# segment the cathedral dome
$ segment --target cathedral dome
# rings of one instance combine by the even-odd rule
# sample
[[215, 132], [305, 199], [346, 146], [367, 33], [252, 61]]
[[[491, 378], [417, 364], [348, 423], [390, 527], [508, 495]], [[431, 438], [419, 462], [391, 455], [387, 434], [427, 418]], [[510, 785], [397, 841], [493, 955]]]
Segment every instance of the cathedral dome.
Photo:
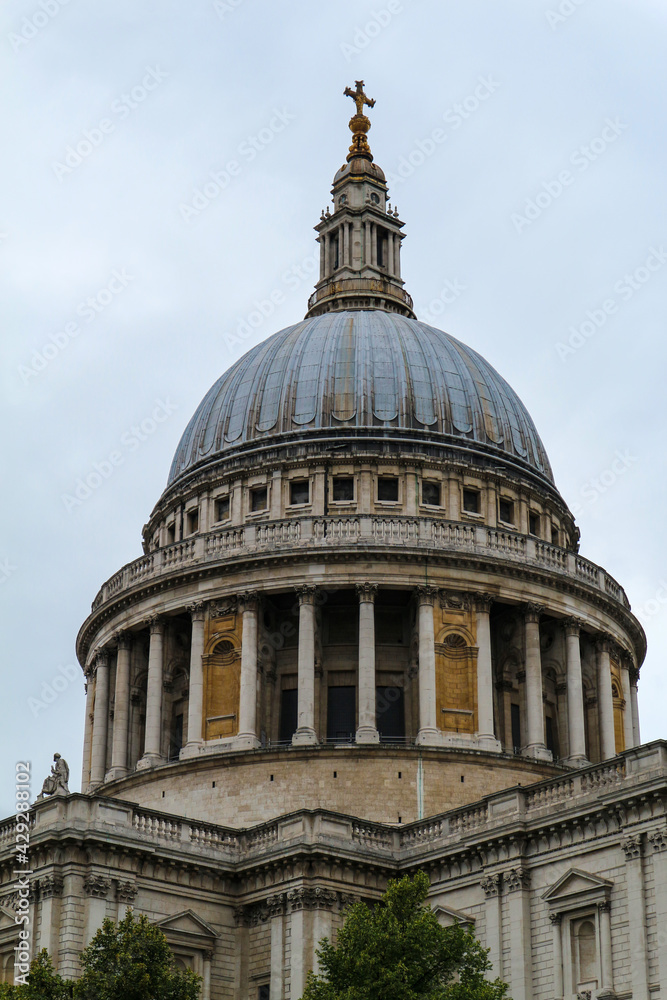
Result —
[[451, 446], [527, 469], [552, 483], [553, 479], [548, 457], [529, 413], [514, 391], [483, 357], [448, 334], [416, 320], [381, 310], [327, 312], [282, 330], [248, 352], [217, 380], [200, 404], [181, 438], [170, 470], [169, 486], [195, 468], [205, 467], [238, 450], [256, 447], [265, 442], [291, 441], [314, 435], [321, 437], [408, 438]]

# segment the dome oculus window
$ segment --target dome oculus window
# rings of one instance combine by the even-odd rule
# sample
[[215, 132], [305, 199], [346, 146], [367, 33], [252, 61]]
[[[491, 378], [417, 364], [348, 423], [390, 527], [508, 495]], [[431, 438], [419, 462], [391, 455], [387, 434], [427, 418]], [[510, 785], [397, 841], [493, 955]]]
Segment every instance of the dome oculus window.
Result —
[[290, 506], [307, 504], [310, 502], [309, 487], [310, 485], [308, 480], [299, 480], [290, 482]]
[[399, 489], [398, 478], [394, 477], [379, 477], [377, 487], [377, 499], [381, 502], [397, 502], [399, 498]]
[[441, 484], [433, 481], [422, 481], [422, 503], [425, 505], [441, 507]]
[[480, 514], [480, 491], [473, 489], [464, 488], [463, 493], [463, 510], [467, 513], [476, 514]]
[[503, 523], [514, 525], [515, 521], [514, 510], [514, 502], [505, 498], [499, 498], [499, 518]]
[[333, 501], [342, 502], [350, 502], [354, 500], [354, 481], [352, 477], [334, 477], [332, 483], [332, 497]]
[[215, 506], [216, 522], [227, 520], [230, 516], [230, 499], [228, 495], [216, 499]]
[[371, 202], [375, 205], [379, 204], [380, 200], [379, 195], [374, 192], [370, 194], [370, 198]]
[[252, 489], [250, 492], [250, 506], [251, 512], [257, 512], [266, 510], [267, 506], [267, 486]]

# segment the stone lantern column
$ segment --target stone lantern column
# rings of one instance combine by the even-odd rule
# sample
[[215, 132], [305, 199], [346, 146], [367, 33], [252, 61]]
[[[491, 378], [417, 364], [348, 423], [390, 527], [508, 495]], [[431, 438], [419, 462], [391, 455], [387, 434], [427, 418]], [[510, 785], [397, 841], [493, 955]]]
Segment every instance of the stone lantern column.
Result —
[[580, 638], [581, 622], [574, 618], [568, 618], [563, 623], [566, 642], [567, 684], [568, 734], [569, 751], [568, 762], [574, 766], [582, 766], [587, 763], [586, 754], [584, 710], [582, 671], [581, 664]]
[[144, 753], [136, 768], [148, 768], [163, 761], [161, 750], [162, 724], [164, 641], [165, 623], [158, 615], [149, 619], [150, 637], [147, 689], [145, 741]]
[[298, 596], [299, 604], [298, 665], [298, 727], [292, 738], [293, 745], [318, 744], [317, 735], [314, 726], [315, 639], [315, 605], [316, 587], [306, 585], [295, 588]]
[[258, 594], [254, 592], [246, 592], [238, 596], [242, 617], [242, 637], [239, 715], [239, 726], [238, 733], [234, 741], [235, 747], [246, 749], [255, 749], [261, 744], [257, 736], [257, 685], [258, 663]]
[[437, 588], [429, 586], [417, 587], [418, 603], [419, 678], [419, 729], [416, 740], [417, 745], [441, 745], [442, 735], [437, 723], [435, 660], [435, 643], [433, 611]]
[[552, 756], [545, 746], [542, 673], [539, 622], [543, 610], [539, 605], [529, 604], [524, 607], [525, 637], [526, 698], [527, 716], [527, 743], [524, 751], [527, 755], [544, 760], [551, 760]]
[[375, 635], [374, 604], [378, 586], [373, 584], [365, 583], [357, 585], [356, 589], [359, 600], [359, 652], [358, 675], [358, 726], [355, 739], [357, 743], [379, 743], [379, 736], [376, 723]]

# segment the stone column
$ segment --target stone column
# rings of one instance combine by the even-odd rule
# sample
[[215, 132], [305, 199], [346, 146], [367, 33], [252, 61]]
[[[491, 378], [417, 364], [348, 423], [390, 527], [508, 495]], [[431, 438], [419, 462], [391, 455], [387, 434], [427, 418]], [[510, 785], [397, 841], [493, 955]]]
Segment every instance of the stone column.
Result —
[[203, 955], [203, 966], [202, 985], [201, 1000], [211, 1000], [211, 970], [213, 955], [213, 951], [206, 951]]
[[320, 281], [325, 277], [326, 269], [326, 235], [324, 234], [319, 237], [320, 249]]
[[395, 272], [394, 258], [395, 238], [393, 233], [389, 232], [387, 241], [388, 253], [387, 269], [390, 276], [394, 276]]
[[496, 738], [494, 728], [493, 693], [494, 688], [493, 681], [491, 645], [490, 612], [492, 597], [487, 594], [474, 594], [476, 621], [476, 638], [478, 650], [477, 659], [477, 703], [478, 725], [477, 739], [480, 749], [500, 752], [502, 748], [500, 743]]
[[82, 794], [87, 792], [91, 779], [91, 758], [94, 716], [93, 711], [95, 686], [94, 673], [94, 667], [91, 663], [85, 672], [85, 686], [86, 698], [84, 739], [81, 786]]
[[565, 619], [563, 624], [566, 640], [568, 741], [569, 749], [568, 763], [573, 766], [582, 766], [587, 763], [585, 733], [583, 687], [581, 662], [580, 639], [581, 622], [573, 618]]
[[138, 761], [137, 768], [145, 768], [154, 766], [164, 760], [161, 751], [162, 723], [163, 682], [163, 656], [165, 624], [157, 615], [149, 619], [150, 637], [147, 689], [144, 756]]
[[563, 960], [561, 917], [561, 913], [551, 913], [549, 916], [552, 926], [553, 946], [553, 994], [554, 1000], [562, 1000], [564, 991]]
[[616, 753], [613, 698], [610, 659], [610, 645], [608, 637], [602, 636], [596, 641], [596, 663], [601, 759], [605, 760], [614, 757]]
[[375, 638], [374, 603], [378, 585], [365, 583], [356, 586], [359, 603], [359, 652], [358, 675], [358, 726], [355, 739], [357, 743], [379, 743], [379, 736], [376, 724]]
[[130, 633], [122, 632], [117, 635], [117, 654], [112, 753], [111, 768], [109, 775], [111, 779], [122, 777], [127, 773], [128, 751], [128, 737], [130, 702], [130, 674], [132, 641]]
[[88, 945], [101, 926], [106, 916], [107, 898], [111, 885], [111, 880], [105, 876], [94, 873], [88, 873], [84, 879], [84, 890], [87, 897], [85, 906], [86, 914], [84, 936], [84, 947]]
[[526, 709], [527, 743], [523, 752], [529, 756], [544, 760], [551, 760], [552, 756], [545, 746], [543, 695], [539, 622], [543, 608], [529, 603], [524, 610], [525, 615]]
[[187, 606], [191, 619], [191, 636], [188, 711], [188, 730], [187, 743], [181, 750], [179, 756], [185, 758], [197, 755], [203, 742], [203, 691], [204, 687], [203, 666], [203, 661], [205, 634], [205, 610], [203, 602], [198, 602]]
[[298, 727], [292, 738], [293, 745], [317, 744], [317, 737], [314, 726], [315, 637], [315, 602], [316, 588], [308, 585], [295, 588], [298, 596], [299, 604], [298, 665]]
[[623, 710], [623, 715], [625, 750], [632, 748], [635, 744], [634, 739], [632, 712], [632, 702], [628, 660], [623, 656], [621, 659], [621, 678], [622, 684], [624, 705]]
[[638, 701], [638, 691], [639, 669], [631, 667], [629, 671], [631, 705], [631, 709], [633, 729], [633, 746], [641, 746], [640, 727]]
[[[505, 873], [504, 880], [508, 890], [508, 910], [510, 957], [510, 973], [509, 978], [510, 994], [514, 1000], [531, 1000], [533, 995], [532, 986], [532, 963], [530, 901], [529, 897], [530, 873], [524, 868], [518, 865]], [[507, 978], [506, 969], [503, 975]]]
[[419, 680], [419, 713], [420, 725], [416, 740], [417, 745], [440, 745], [443, 741], [436, 714], [435, 638], [433, 609], [437, 591], [435, 587], [423, 586], [417, 588], [418, 600]]
[[395, 262], [395, 276], [400, 279], [401, 277], [401, 262], [400, 258], [401, 244], [401, 235], [396, 233], [395, 239], [396, 241], [394, 258]]
[[609, 900], [605, 900], [598, 905], [600, 936], [600, 946], [601, 992], [597, 995], [614, 994], [613, 985], [612, 942], [610, 911], [611, 905]]
[[664, 993], [663, 984], [667, 984], [667, 942], [666, 938], [667, 928], [667, 828], [663, 823], [660, 828], [648, 834], [648, 840], [652, 848], [652, 857], [655, 887], [656, 926], [658, 931], [657, 942], [658, 981], [661, 985], [661, 989]]
[[257, 687], [258, 665], [258, 596], [256, 592], [246, 592], [239, 595], [239, 604], [242, 614], [242, 643], [238, 733], [234, 741], [235, 748], [255, 749], [261, 745], [257, 735]]
[[626, 888], [628, 923], [628, 938], [631, 973], [632, 995], [633, 1000], [649, 1000], [648, 956], [647, 951], [646, 916], [641, 834], [625, 837], [622, 843], [626, 864]]
[[377, 267], [378, 263], [377, 254], [378, 245], [377, 244], [377, 223], [371, 223], [370, 232], [371, 230], [371, 262], [373, 266]]
[[96, 676], [94, 717], [92, 742], [90, 790], [94, 789], [104, 781], [106, 770], [106, 762], [109, 710], [109, 654], [101, 650], [96, 656]]
[[492, 964], [492, 968], [489, 973], [489, 978], [502, 977], [502, 956], [503, 952], [502, 941], [501, 898], [501, 877], [499, 873], [493, 873], [482, 878], [481, 885], [485, 895], [485, 908], [486, 930], [485, 943], [489, 950], [489, 958]]

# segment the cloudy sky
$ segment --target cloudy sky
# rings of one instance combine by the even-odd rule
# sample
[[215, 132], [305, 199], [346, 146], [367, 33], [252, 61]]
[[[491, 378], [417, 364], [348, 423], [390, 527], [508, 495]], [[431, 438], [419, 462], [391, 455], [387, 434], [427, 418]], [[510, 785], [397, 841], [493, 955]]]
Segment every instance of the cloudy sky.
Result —
[[[667, 574], [664, 499], [667, 230], [665, 183], [667, 6], [657, 0], [310, 0], [96, 0], [8, 0], [0, 15], [3, 156], [0, 237], [3, 331], [0, 556], [3, 697], [1, 806], [11, 812], [14, 761], [31, 759], [38, 786], [56, 749], [71, 762], [73, 790], [79, 788], [84, 696], [73, 649], [76, 634], [102, 582], [141, 553], [140, 531], [165, 485], [170, 461], [187, 420], [212, 382], [250, 346], [305, 314], [316, 224], [348, 145], [351, 104], [341, 92], [360, 77], [376, 103], [370, 140], [406, 226], [404, 277], [419, 314], [480, 351], [515, 388], [536, 420], [564, 497], [577, 514], [584, 555], [601, 564], [623, 584], [648, 633], [649, 653], [641, 674], [640, 705], [644, 740], [666, 737]], [[243, 335], [245, 317], [279, 290], [285, 299], [250, 336]], [[76, 496], [77, 482], [102, 468], [107, 477], [81, 501]]]

